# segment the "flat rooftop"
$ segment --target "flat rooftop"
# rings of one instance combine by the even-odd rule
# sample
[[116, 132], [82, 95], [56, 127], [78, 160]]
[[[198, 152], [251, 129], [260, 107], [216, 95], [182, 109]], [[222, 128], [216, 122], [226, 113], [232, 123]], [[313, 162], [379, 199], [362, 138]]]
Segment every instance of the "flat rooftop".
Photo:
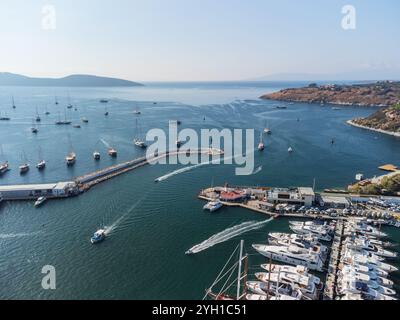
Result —
[[37, 184], [13, 185], [9, 185], [1, 186], [0, 184], [0, 194], [1, 192], [20, 191], [27, 191], [42, 190], [63, 189], [64, 189], [70, 185], [75, 185], [75, 182], [61, 182], [57, 183]]

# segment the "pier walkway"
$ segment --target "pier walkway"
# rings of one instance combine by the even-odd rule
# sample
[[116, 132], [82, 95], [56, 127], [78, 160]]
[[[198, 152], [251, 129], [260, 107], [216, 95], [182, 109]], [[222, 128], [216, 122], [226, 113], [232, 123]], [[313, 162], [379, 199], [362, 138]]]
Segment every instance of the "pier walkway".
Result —
[[75, 179], [75, 181], [78, 185], [81, 192], [85, 192], [94, 186], [117, 176], [144, 166], [149, 164], [156, 163], [160, 160], [171, 156], [175, 156], [187, 154], [207, 154], [211, 156], [222, 155], [224, 154], [223, 150], [206, 148], [207, 149], [193, 149], [182, 151], [177, 150], [160, 154], [151, 158], [142, 157], [126, 162], [122, 163], [84, 175]]
[[76, 178], [73, 181], [41, 184], [13, 185], [0, 186], [0, 199], [7, 201], [16, 200], [34, 200], [41, 196], [48, 198], [65, 198], [75, 196], [86, 191], [95, 186], [110, 179], [152, 163], [156, 164], [159, 160], [173, 156], [198, 154], [196, 155], [207, 154], [210, 156], [222, 156], [224, 153], [221, 149], [207, 148], [198, 149], [176, 150], [156, 155], [150, 158], [142, 157], [108, 167]]

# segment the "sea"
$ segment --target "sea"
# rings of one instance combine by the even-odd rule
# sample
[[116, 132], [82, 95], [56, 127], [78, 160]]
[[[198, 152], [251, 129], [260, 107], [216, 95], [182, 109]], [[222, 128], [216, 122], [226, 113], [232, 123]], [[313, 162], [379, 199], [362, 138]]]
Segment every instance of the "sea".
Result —
[[[299, 103], [289, 104], [259, 99], [260, 95], [289, 87], [303, 87], [307, 82], [198, 82], [172, 83], [146, 83], [143, 87], [115, 88], [0, 87], [0, 114], [12, 119], [0, 122], [0, 162], [9, 161], [11, 170], [0, 178], [0, 185], [46, 183], [71, 180], [78, 176], [118, 163], [143, 156], [144, 152], [133, 145], [137, 119], [143, 133], [154, 128], [168, 129], [169, 120], [181, 120], [181, 129], [255, 129], [256, 139], [253, 149], [257, 147], [259, 135], [267, 123], [273, 134], [265, 138], [265, 152], [254, 152], [255, 169], [252, 175], [236, 176], [236, 164], [209, 164], [182, 171], [183, 165], [162, 164], [143, 167], [105, 182], [78, 197], [50, 201], [35, 209], [32, 202], [4, 202], [0, 204], [0, 299], [201, 299], [241, 240], [245, 240], [245, 250], [249, 257], [249, 278], [254, 280], [254, 274], [265, 260], [252, 249], [252, 243], [266, 243], [268, 232], [289, 232], [289, 219], [266, 221], [268, 217], [244, 209], [226, 208], [211, 214], [202, 210], [205, 203], [197, 198], [200, 191], [212, 185], [239, 185], [288, 187], [293, 186], [312, 186], [314, 181], [316, 189], [343, 188], [353, 182], [358, 172], [370, 177], [381, 174], [378, 167], [384, 164], [400, 162], [400, 139], [346, 125], [346, 120], [367, 116], [378, 109], [371, 107], [343, 107], [336, 111], [329, 105]], [[42, 285], [44, 266], [54, 266], [57, 288], [47, 291]], [[90, 244], [90, 236], [101, 227], [107, 228], [108, 236], [102, 244]], [[77, 155], [76, 166], [67, 169], [64, 158], [72, 149]], [[27, 160], [31, 165], [31, 172], [21, 177], [17, 167]], [[400, 231], [387, 226], [386, 230], [396, 244], [400, 242]], [[184, 255], [188, 249], [202, 242], [204, 249], [195, 255]], [[54, 125], [55, 121], [66, 118], [82, 128]], [[41, 173], [34, 167], [40, 156], [47, 161], [47, 168]], [[118, 150], [118, 158], [112, 159], [107, 156], [107, 149], [110, 145]], [[91, 154], [97, 149], [102, 155], [101, 161], [95, 162]], [[392, 275], [399, 290], [400, 276], [398, 272]], [[30, 132], [33, 125], [39, 129], [37, 135]], [[155, 179], [168, 175], [163, 181], [155, 184]], [[108, 104], [100, 103], [100, 99], [109, 99]], [[81, 122], [82, 116], [90, 121], [86, 124]], [[39, 124], [34, 121], [38, 114], [41, 119]], [[141, 110], [141, 115], [135, 115], [133, 110]], [[288, 147], [293, 147], [294, 153], [288, 153]], [[12, 109], [12, 96], [17, 107]], [[287, 105], [287, 109], [276, 109], [282, 105]], [[75, 107], [67, 109], [69, 102]], [[394, 263], [399, 266], [398, 258]]]

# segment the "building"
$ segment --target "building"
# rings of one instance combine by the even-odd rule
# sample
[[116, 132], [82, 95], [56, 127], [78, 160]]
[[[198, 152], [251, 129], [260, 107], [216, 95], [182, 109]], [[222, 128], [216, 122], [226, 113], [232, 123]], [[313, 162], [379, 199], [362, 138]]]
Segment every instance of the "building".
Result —
[[0, 193], [4, 200], [16, 200], [35, 199], [42, 196], [49, 198], [65, 197], [70, 196], [75, 194], [79, 191], [75, 182], [60, 182], [58, 183], [41, 184], [21, 185], [16, 185], [0, 186]]
[[312, 206], [315, 201], [315, 194], [312, 188], [306, 187], [301, 187], [297, 188], [274, 188], [268, 191], [267, 198], [268, 202], [275, 204], [284, 203], [299, 205], [308, 206]]
[[331, 208], [341, 208], [341, 209], [350, 207], [351, 203], [346, 197], [342, 196], [331, 196], [321, 195], [320, 199], [319, 200], [320, 204], [322, 207]]

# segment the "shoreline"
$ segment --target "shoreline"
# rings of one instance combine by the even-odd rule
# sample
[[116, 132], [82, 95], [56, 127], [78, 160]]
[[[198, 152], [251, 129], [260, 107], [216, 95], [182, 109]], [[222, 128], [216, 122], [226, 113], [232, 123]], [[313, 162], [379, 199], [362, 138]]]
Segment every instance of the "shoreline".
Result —
[[380, 129], [378, 129], [361, 125], [360, 125], [356, 123], [355, 124], [353, 120], [350, 120], [346, 121], [347, 124], [355, 127], [367, 130], [373, 131], [384, 134], [393, 136], [395, 137], [400, 138], [400, 133], [388, 131]]

